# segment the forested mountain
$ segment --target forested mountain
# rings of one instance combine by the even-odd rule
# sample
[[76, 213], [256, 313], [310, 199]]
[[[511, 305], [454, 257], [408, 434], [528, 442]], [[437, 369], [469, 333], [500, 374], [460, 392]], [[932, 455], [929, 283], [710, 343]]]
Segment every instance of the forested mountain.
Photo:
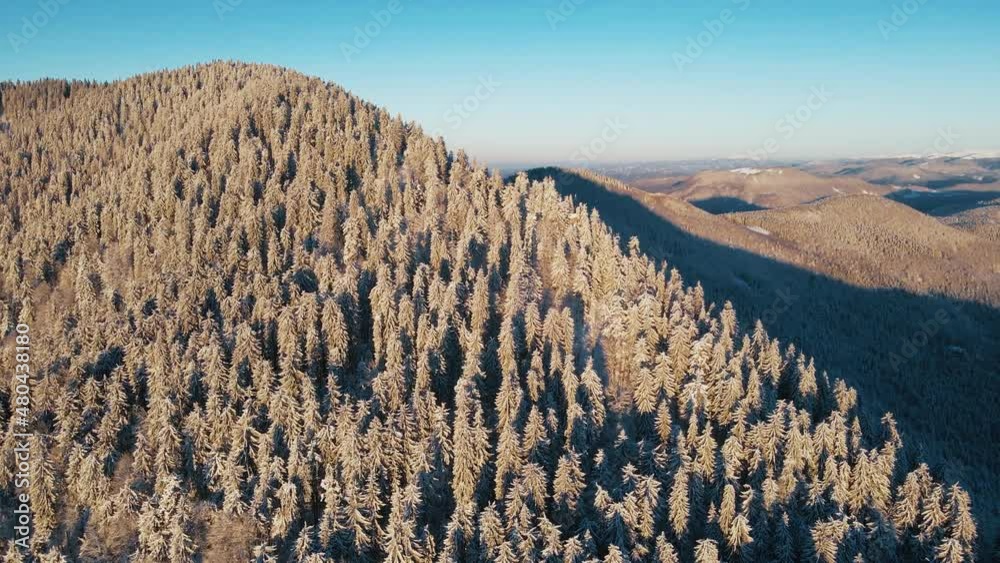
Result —
[[[2, 85], [0, 155], [0, 327], [6, 327], [0, 370], [13, 375], [13, 323], [31, 325], [33, 369], [30, 503], [35, 521], [30, 554], [3, 537], [7, 561], [570, 561], [971, 561], [978, 534], [966, 490], [902, 455], [903, 441], [891, 414], [870, 427], [859, 417], [857, 393], [789, 344], [770, 338], [761, 324], [740, 323], [731, 305], [707, 303], [702, 288], [642, 253], [637, 240], [620, 241], [594, 211], [558, 195], [552, 182], [504, 181], [406, 123], [330, 84], [274, 67], [216, 63], [103, 84], [55, 81]], [[5, 462], [0, 467], [2, 515], [12, 515], [14, 449], [13, 380], [0, 392]]]

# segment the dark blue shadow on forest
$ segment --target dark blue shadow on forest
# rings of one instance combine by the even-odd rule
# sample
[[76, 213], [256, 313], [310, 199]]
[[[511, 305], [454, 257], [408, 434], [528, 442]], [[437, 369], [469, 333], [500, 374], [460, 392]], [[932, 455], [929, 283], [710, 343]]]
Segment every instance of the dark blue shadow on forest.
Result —
[[718, 196], [699, 200], [690, 201], [691, 204], [702, 210], [712, 214], [720, 214], [740, 212], [765, 210], [767, 208], [750, 203], [734, 197]]
[[979, 207], [988, 202], [1000, 198], [1000, 192], [991, 191], [958, 190], [942, 192], [921, 192], [909, 190], [900, 190], [886, 195], [886, 197], [924, 213], [937, 217], [955, 214]]

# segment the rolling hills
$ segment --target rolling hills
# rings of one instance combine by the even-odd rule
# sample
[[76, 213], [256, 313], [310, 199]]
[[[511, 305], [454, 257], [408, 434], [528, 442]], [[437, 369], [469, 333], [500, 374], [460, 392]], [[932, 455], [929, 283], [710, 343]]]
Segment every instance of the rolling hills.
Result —
[[621, 180], [648, 193], [665, 193], [684, 200], [712, 213], [731, 213], [769, 209], [780, 209], [844, 195], [879, 194], [938, 219], [943, 223], [984, 234], [993, 241], [1000, 222], [988, 208], [1000, 195], [1000, 161], [995, 156], [971, 154], [943, 155], [799, 162], [788, 162], [775, 167], [761, 168], [758, 162], [742, 160], [669, 161], [598, 167], [597, 171]]
[[819, 175], [860, 179], [876, 185], [917, 186], [932, 190], [961, 189], [996, 189], [996, 184], [1000, 179], [1000, 159], [993, 157], [982, 157], [974, 155], [918, 155], [905, 157], [844, 160], [804, 163], [803, 169]]
[[843, 194], [881, 194], [889, 192], [890, 188], [874, 185], [859, 179], [846, 177], [820, 177], [796, 168], [765, 168], [743, 167], [726, 171], [713, 170], [700, 172], [662, 191], [712, 213], [721, 213], [785, 207]]

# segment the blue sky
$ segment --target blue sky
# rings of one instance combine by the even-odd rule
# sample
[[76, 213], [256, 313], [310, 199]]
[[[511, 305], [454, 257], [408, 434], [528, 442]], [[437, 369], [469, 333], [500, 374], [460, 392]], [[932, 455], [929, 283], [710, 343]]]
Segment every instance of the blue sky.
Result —
[[443, 0], [342, 0], [283, 2], [252, 0], [95, 1], [91, 0], [7, 0], [0, 10], [0, 80], [50, 77], [117, 79], [137, 73], [223, 58], [284, 65], [340, 84], [356, 94], [443, 135], [449, 143], [488, 164], [660, 160], [737, 156], [755, 152], [773, 159], [824, 158], [925, 152], [945, 135], [950, 150], [1000, 149], [1000, 114], [996, 102], [1000, 81], [1000, 3], [993, 0], [713, 0], [652, 2], [596, 0], [471, 1]]

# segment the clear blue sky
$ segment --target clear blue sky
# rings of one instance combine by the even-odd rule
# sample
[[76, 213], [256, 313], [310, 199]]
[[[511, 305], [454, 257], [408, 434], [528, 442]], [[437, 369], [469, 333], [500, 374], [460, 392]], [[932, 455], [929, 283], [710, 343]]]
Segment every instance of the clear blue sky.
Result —
[[[169, 1], [6, 0], [0, 10], [0, 80], [50, 77], [117, 79], [137, 73], [223, 58], [280, 64], [338, 83], [358, 95], [444, 135], [452, 148], [463, 148], [486, 164], [559, 162], [584, 158], [597, 162], [734, 156], [771, 144], [766, 153], [774, 159], [834, 157], [925, 152], [945, 129], [958, 136], [949, 149], [1000, 149], [1000, 31], [1000, 3], [995, 0], [750, 0], [646, 1], [572, 0], [558, 0], [490, 1], [403, 0], [383, 26], [373, 14], [391, 7], [390, 0], [335, 0], [281, 3], [262, 0], [175, 0]], [[897, 28], [879, 27], [880, 19], [890, 24], [894, 4], [911, 12]], [[728, 8], [727, 20], [711, 34], [704, 22], [719, 19]], [[367, 26], [374, 36], [358, 42], [356, 29]], [[824, 103], [810, 92], [821, 87], [831, 95]], [[685, 52], [701, 32], [702, 51]], [[608, 119], [625, 125], [617, 135], [607, 129]], [[778, 122], [797, 110], [809, 119]], [[43, 10], [46, 1], [59, 8], [51, 18]], [[44, 23], [33, 31], [22, 18]], [[581, 158], [578, 146], [598, 149]], [[612, 141], [591, 143], [603, 133]], [[456, 111], [463, 101], [472, 112]]]

